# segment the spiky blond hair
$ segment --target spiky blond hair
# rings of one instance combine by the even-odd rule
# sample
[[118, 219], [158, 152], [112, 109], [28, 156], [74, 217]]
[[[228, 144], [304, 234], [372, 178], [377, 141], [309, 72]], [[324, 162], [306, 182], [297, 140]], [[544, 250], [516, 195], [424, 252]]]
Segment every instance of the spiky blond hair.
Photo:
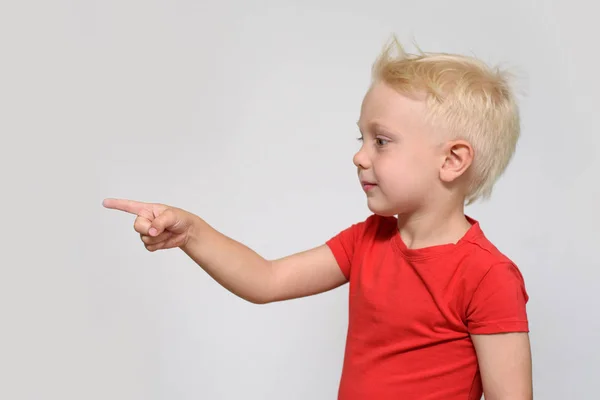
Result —
[[481, 198], [489, 198], [496, 180], [503, 174], [515, 151], [520, 132], [520, 118], [517, 103], [509, 83], [511, 75], [497, 67], [493, 68], [473, 57], [463, 55], [443, 53], [425, 53], [419, 49], [419, 54], [408, 54], [395, 36], [393, 36], [373, 65], [373, 80], [383, 82], [403, 94], [425, 94], [430, 121], [439, 127], [454, 139], [463, 139], [470, 143], [474, 151], [473, 163], [468, 171], [469, 187], [465, 203], [470, 204]]

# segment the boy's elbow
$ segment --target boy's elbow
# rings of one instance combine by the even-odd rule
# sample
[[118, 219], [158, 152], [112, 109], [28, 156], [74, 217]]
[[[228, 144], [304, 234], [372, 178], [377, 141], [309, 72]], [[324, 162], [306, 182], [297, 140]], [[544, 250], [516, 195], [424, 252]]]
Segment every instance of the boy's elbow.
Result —
[[248, 293], [233, 293], [239, 298], [248, 302], [252, 304], [259, 305], [264, 305], [273, 302], [273, 300], [269, 294], [262, 290], [258, 290]]
[[275, 280], [273, 276], [273, 268], [271, 262], [267, 262], [267, 268], [266, 266], [267, 273], [265, 277], [261, 280], [260, 284], [256, 285], [254, 289], [244, 297], [245, 300], [253, 304], [258, 305], [264, 305], [269, 304], [276, 301], [274, 293], [274, 284]]
[[272, 300], [265, 296], [254, 296], [245, 298], [243, 299], [255, 305], [264, 305], [268, 304], [272, 302]]
[[261, 262], [253, 266], [253, 272], [250, 279], [246, 278], [242, 278], [236, 285], [228, 288], [230, 292], [231, 292], [239, 298], [255, 305], [263, 305], [271, 303], [275, 301], [274, 294], [274, 286], [273, 267], [272, 262], [265, 260], [261, 260]]

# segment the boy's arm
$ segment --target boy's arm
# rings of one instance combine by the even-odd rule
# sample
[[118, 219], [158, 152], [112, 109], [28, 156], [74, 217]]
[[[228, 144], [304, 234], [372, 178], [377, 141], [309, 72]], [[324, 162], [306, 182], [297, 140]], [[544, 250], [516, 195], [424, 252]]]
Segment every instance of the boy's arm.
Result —
[[529, 328], [526, 305], [529, 298], [525, 286], [523, 277], [517, 267], [511, 262], [503, 262], [494, 265], [487, 270], [484, 277], [480, 280], [467, 308], [467, 319], [468, 327], [478, 359], [485, 398], [487, 400], [497, 400], [512, 399], [519, 400], [532, 398], [532, 361], [529, 338]]
[[331, 290], [347, 282], [331, 250], [327, 245], [323, 245], [279, 259], [270, 262], [272, 270], [272, 286], [269, 301], [273, 302], [308, 296]]
[[515, 332], [513, 333], [483, 334], [475, 334], [471, 336], [477, 355], [481, 376], [485, 400], [529, 400], [533, 399], [532, 380], [532, 364], [529, 337], [528, 332]]
[[181, 247], [184, 252], [206, 271], [209, 275], [230, 292], [253, 303], [262, 304], [307, 296], [330, 290], [344, 284], [346, 280], [328, 246], [324, 244], [315, 248], [275, 260], [267, 260], [243, 244], [222, 234], [199, 218], [196, 217], [186, 244]]
[[134, 225], [135, 231], [139, 233], [148, 251], [153, 251], [177, 247], [181, 249], [222, 286], [234, 294], [248, 301], [261, 304], [311, 295], [326, 291], [341, 285], [347, 281], [336, 259], [327, 244], [273, 261], [267, 260], [243, 244], [230, 238], [219, 232], [198, 216], [182, 209], [161, 204], [142, 202], [124, 199], [105, 199], [103, 203], [104, 207], [137, 215]]

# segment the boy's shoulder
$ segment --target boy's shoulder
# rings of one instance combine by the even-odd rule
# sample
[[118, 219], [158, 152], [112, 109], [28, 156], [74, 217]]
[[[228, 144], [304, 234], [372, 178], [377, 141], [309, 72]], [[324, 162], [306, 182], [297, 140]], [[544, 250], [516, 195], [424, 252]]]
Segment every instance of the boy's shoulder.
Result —
[[504, 270], [504, 275], [515, 277], [519, 280], [524, 279], [520, 271], [513, 259], [495, 245], [484, 232], [479, 221], [467, 216], [472, 225], [470, 230], [458, 244], [457, 249], [458, 257], [461, 257], [464, 269], [474, 275], [482, 278], [489, 274], [498, 275], [498, 272], [493, 270]]

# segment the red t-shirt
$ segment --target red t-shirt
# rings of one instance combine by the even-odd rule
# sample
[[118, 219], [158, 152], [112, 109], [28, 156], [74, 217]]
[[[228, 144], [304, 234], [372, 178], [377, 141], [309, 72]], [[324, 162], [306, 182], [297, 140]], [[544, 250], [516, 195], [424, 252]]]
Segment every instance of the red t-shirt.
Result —
[[478, 222], [467, 216], [473, 226], [458, 243], [441, 245], [418, 249], [408, 249], [398, 233], [396, 218], [373, 215], [364, 221], [353, 225], [327, 241], [342, 271], [349, 281], [349, 322], [343, 368], [339, 390], [339, 400], [399, 400], [479, 400], [482, 395], [482, 387], [475, 350], [469, 334], [488, 334], [504, 332], [528, 331], [526, 308], [528, 298], [522, 276], [515, 264], [498, 250], [484, 235]]

